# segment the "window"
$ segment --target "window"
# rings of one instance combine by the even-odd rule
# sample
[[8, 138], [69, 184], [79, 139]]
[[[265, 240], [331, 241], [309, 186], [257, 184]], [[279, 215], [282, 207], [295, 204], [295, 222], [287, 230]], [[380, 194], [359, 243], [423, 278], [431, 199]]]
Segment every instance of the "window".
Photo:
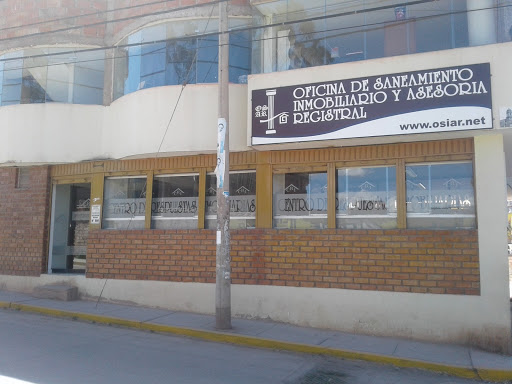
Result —
[[[180, 85], [184, 83], [217, 83], [218, 69], [218, 25], [217, 20], [198, 19], [193, 20], [169, 22], [145, 28], [127, 37], [120, 45], [129, 44], [127, 48], [119, 48], [116, 53], [114, 83], [114, 98], [118, 98], [126, 94], [142, 89], [168, 85]], [[231, 82], [236, 83], [244, 82], [250, 70], [250, 53], [251, 35], [249, 31], [236, 31], [236, 27], [245, 27], [249, 23], [244, 19], [230, 18], [230, 28], [234, 29], [230, 34], [229, 74]], [[152, 41], [155, 43], [145, 44]]]
[[309, 229], [318, 228], [327, 228], [327, 173], [295, 173], [275, 174], [273, 178], [273, 227], [278, 228]]
[[253, 73], [261, 73], [316, 66], [406, 54], [464, 47], [469, 45], [466, 0], [452, 0], [415, 3], [411, 0], [398, 3], [371, 1], [327, 1], [277, 0], [270, 2], [259, 2], [253, 6], [260, 13], [254, 19], [258, 26], [273, 25], [266, 28], [256, 28], [253, 32]]
[[395, 167], [363, 167], [341, 169], [337, 170], [336, 189], [336, 220], [338, 228], [367, 228], [388, 229], [397, 227], [396, 169]]
[[471, 162], [463, 162], [459, 163], [449, 163], [410, 165], [406, 166], [406, 180], [407, 224], [407, 228], [453, 229], [460, 229], [475, 228], [476, 224], [475, 213], [475, 204], [473, 180], [473, 168]]
[[103, 104], [104, 60], [104, 51], [81, 52], [72, 48], [31, 48], [14, 52], [0, 56], [1, 61], [0, 68], [0, 105], [58, 102], [82, 104]]
[[102, 229], [144, 229], [145, 225], [146, 193], [146, 177], [112, 177], [105, 180], [104, 197], [104, 208]]
[[153, 183], [152, 216], [151, 227], [157, 229], [196, 229], [198, 226], [198, 207], [199, 175], [181, 175], [179, 176], [155, 176]]
[[[236, 229], [255, 228], [256, 218], [256, 173], [254, 172], [230, 172], [230, 196], [228, 200], [230, 207], [230, 229]], [[205, 228], [210, 229], [216, 229], [217, 221], [217, 200], [216, 196], [217, 190], [217, 186], [216, 175], [210, 174], [206, 178], [206, 197]]]

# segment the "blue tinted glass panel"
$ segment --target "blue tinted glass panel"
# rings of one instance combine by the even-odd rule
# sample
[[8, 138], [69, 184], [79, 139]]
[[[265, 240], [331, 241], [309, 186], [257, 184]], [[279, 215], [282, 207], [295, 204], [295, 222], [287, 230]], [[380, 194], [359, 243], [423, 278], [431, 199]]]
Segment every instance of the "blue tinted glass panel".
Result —
[[198, 39], [197, 77], [197, 83], [212, 83], [217, 82], [218, 74], [218, 36], [210, 36], [204, 38]]
[[103, 89], [99, 88], [90, 87], [82, 85], [75, 85], [73, 90], [74, 92], [73, 99], [73, 103], [78, 104], [102, 104], [103, 100]]
[[141, 88], [140, 84], [141, 58], [141, 46], [136, 46], [128, 48], [128, 70], [127, 76], [125, 82], [125, 94], [133, 92]]
[[416, 21], [416, 44], [417, 52], [426, 52], [438, 50], [450, 49], [452, 46], [450, 16], [437, 16], [439, 17], [434, 17]]
[[246, 31], [242, 31], [240, 32], [234, 32], [230, 34], [230, 53], [229, 57], [230, 69], [230, 82], [235, 83], [246, 83], [246, 77], [250, 72], [251, 55], [250, 42], [250, 32]]
[[[253, 21], [256, 25], [263, 26], [269, 24], [268, 28], [257, 28], [252, 31], [254, 60], [251, 69], [253, 73], [268, 72], [391, 56], [448, 49], [468, 46], [468, 24], [465, 0], [453, 0], [418, 2], [410, 1], [401, 2], [357, 1], [346, 2], [337, 0], [329, 0], [317, 2], [298, 0], [274, 0], [271, 8], [258, 3], [252, 5], [266, 17], [253, 17]], [[493, 30], [484, 33], [497, 33]]]
[[141, 84], [140, 88], [148, 88], [165, 85], [165, 56], [166, 52], [165, 47], [165, 43], [157, 43], [159, 44], [143, 45], [141, 49], [140, 84]]
[[[454, 44], [453, 48], [466, 47], [469, 45], [468, 32], [467, 17], [467, 13], [455, 13], [452, 17], [452, 22], [451, 24]], [[464, 9], [465, 7], [465, 1], [464, 3]]]
[[[2, 61], [0, 61], [0, 105], [2, 105], [2, 101], [3, 83], [3, 76], [4, 62]], [[0, 59], [3, 59], [4, 57], [5, 56], [0, 56]]]
[[[72, 103], [72, 89], [71, 82], [73, 78], [74, 64], [70, 58], [60, 55], [48, 56], [47, 86], [46, 90], [47, 94], [47, 102], [53, 102]], [[50, 50], [50, 53], [58, 53], [58, 50]]]
[[196, 83], [196, 49], [197, 39], [187, 39], [185, 40], [178, 40], [172, 41], [167, 44], [167, 56], [166, 79], [166, 83], [169, 85], [176, 85], [186, 83]]
[[86, 85], [94, 88], [103, 89], [104, 72], [93, 68], [89, 68], [81, 66], [75, 66], [75, 72], [74, 83], [78, 85]]
[[18, 104], [20, 103], [21, 95], [21, 82], [18, 84], [4, 85], [3, 89], [2, 100], [2, 105], [7, 105]]
[[46, 93], [45, 91], [46, 83], [40, 83], [33, 75], [29, 70], [23, 70], [22, 87], [20, 103], [22, 104], [39, 103], [44, 103], [46, 99]]

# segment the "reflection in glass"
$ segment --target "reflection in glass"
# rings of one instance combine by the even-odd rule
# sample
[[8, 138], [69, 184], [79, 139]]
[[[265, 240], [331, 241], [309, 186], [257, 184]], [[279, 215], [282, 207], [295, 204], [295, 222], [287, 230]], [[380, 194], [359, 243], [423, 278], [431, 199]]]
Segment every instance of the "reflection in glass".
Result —
[[[230, 196], [228, 200], [230, 207], [230, 229], [236, 229], [255, 228], [256, 218], [256, 172], [234, 172], [230, 174]], [[216, 196], [217, 190], [217, 186], [216, 175], [208, 174], [206, 178], [205, 228], [210, 229], [216, 229], [217, 221], [217, 200]]]
[[338, 228], [363, 228], [386, 229], [397, 227], [396, 171], [395, 167], [362, 167], [356, 168], [339, 169], [337, 173], [336, 188], [336, 215]]
[[103, 218], [102, 229], [121, 229], [125, 230], [132, 229], [144, 229], [145, 221], [146, 193], [146, 177], [113, 177], [105, 179], [104, 195]]
[[32, 48], [14, 52], [0, 56], [1, 60], [6, 60], [0, 67], [0, 105], [57, 102], [83, 104], [103, 104], [104, 61], [104, 51], [79, 52], [79, 51], [71, 52], [72, 48]]
[[20, 52], [13, 52], [11, 53], [0, 56], [3, 59], [12, 59], [4, 62], [4, 66], [3, 81], [1, 85], [2, 91], [2, 105], [6, 105], [19, 104], [21, 99], [21, 95], [23, 67], [23, 59], [16, 59], [20, 56]]
[[[321, 2], [298, 0], [278, 0], [273, 2], [271, 7], [265, 2], [254, 5], [254, 9], [260, 12], [252, 19], [257, 26], [272, 25], [266, 28], [256, 28], [253, 32], [253, 73], [260, 73], [346, 62], [406, 54], [464, 47], [469, 45], [466, 0], [453, 0], [416, 3], [412, 1], [401, 2], [399, 7], [395, 4], [370, 0], [345, 2], [337, 0]], [[266, 43], [270, 40], [275, 41], [275, 44]]]
[[86, 267], [86, 258], [89, 230], [90, 208], [90, 184], [82, 183], [84, 184], [61, 184], [55, 185], [53, 198], [51, 228], [50, 242], [49, 269], [52, 273], [85, 273]]
[[199, 181], [198, 175], [184, 175], [182, 176], [155, 176], [153, 183], [152, 214], [152, 228], [159, 229], [197, 229], [198, 225], [198, 203]]
[[473, 168], [471, 162], [465, 163], [451, 163], [416, 165], [406, 166], [406, 182], [407, 192], [406, 196], [407, 208], [407, 228], [423, 228], [444, 229], [475, 228], [475, 205], [473, 181]]
[[[115, 64], [114, 87], [114, 99], [141, 89], [159, 86], [217, 82], [218, 72], [218, 25], [216, 20], [197, 19], [193, 20], [168, 22], [159, 25], [148, 27], [127, 37], [120, 45], [128, 44], [133, 46], [117, 49]], [[236, 31], [230, 32], [230, 45], [229, 70], [230, 82], [237, 83], [245, 82], [250, 69], [250, 53], [251, 35], [249, 31]], [[230, 27], [245, 27], [248, 23], [243, 19], [231, 18]]]
[[287, 173], [285, 174], [275, 174], [273, 178], [273, 227], [278, 228], [305, 229], [323, 228], [327, 228], [327, 173]]

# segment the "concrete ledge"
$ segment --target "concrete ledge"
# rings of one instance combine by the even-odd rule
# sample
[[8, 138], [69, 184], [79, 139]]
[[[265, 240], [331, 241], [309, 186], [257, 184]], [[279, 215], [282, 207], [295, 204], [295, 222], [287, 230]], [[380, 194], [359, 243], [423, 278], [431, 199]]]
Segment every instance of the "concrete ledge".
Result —
[[245, 346], [301, 353], [324, 355], [339, 358], [372, 362], [391, 365], [399, 367], [423, 369], [469, 379], [473, 379], [500, 382], [512, 380], [512, 370], [505, 370], [467, 367], [434, 363], [405, 358], [400, 358], [384, 355], [352, 351], [312, 345], [280, 341], [216, 331], [207, 331], [181, 327], [153, 324], [145, 322], [135, 321], [106, 316], [59, 310], [29, 305], [5, 302], [0, 302], [0, 309], [8, 309], [34, 313], [50, 316], [123, 327], [195, 338], [215, 342], [219, 342]]
[[63, 301], [72, 301], [78, 299], [78, 288], [74, 286], [66, 285], [50, 284], [52, 285], [47, 285], [35, 287], [32, 294], [38, 298], [51, 299], [55, 299]]

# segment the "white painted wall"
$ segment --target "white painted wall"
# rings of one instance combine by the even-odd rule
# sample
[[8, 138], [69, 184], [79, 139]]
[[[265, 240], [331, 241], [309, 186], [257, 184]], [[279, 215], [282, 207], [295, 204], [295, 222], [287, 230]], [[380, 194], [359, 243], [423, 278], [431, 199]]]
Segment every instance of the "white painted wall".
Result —
[[[494, 126], [499, 128], [499, 107], [512, 107], [512, 77], [509, 63], [512, 62], [512, 42], [506, 43], [448, 50], [369, 60], [317, 67], [249, 76], [248, 85], [248, 99], [250, 103], [252, 90], [274, 88], [295, 85], [356, 78], [447, 67], [468, 64], [491, 63], [491, 80]], [[289, 149], [311, 147], [369, 145], [395, 142], [437, 140], [464, 137], [471, 137], [482, 134], [488, 134], [493, 132], [467, 132], [433, 133], [427, 133], [371, 138], [361, 138], [293, 144], [260, 145], [255, 148], [262, 150]], [[247, 114], [247, 145], [251, 145], [251, 113]], [[501, 130], [511, 133], [512, 129]]]
[[[114, 102], [108, 109], [102, 134], [103, 153], [110, 158], [120, 158], [136, 155], [156, 153], [162, 142], [161, 154], [169, 153], [174, 154], [186, 152], [201, 153], [208, 152], [215, 153], [217, 140], [217, 121], [218, 109], [216, 84], [202, 84], [198, 85], [187, 85], [178, 103], [181, 86], [160, 87], [139, 91], [123, 97]], [[247, 104], [246, 97], [246, 85], [230, 85], [230, 150], [239, 151], [247, 150], [245, 125]], [[171, 115], [178, 101], [176, 112], [170, 124]]]
[[40, 163], [65, 162], [73, 162], [100, 157], [98, 136], [102, 133], [105, 108], [101, 106], [95, 106], [50, 103], [46, 104], [17, 105], [0, 107], [0, 164], [9, 162]]
[[[55, 103], [6, 106], [0, 108], [0, 163], [70, 163], [98, 159], [119, 159], [132, 156], [154, 155], [158, 151], [182, 86], [169, 86], [149, 89], [130, 94], [116, 101], [109, 107], [98, 106], [63, 104]], [[215, 153], [217, 140], [217, 85], [188, 85], [184, 91], [160, 150], [161, 155], [169, 154], [176, 155], [190, 152], [195, 153]], [[246, 86], [232, 84], [230, 88], [230, 130], [231, 149], [235, 151], [247, 150], [246, 143], [246, 123], [247, 97]]]
[[[181, 86], [168, 86], [142, 90], [122, 97], [108, 107], [52, 103], [6, 106], [0, 108], [0, 164], [17, 163], [68, 163], [99, 159], [153, 156], [157, 152], [181, 90]], [[512, 60], [512, 42], [506, 43], [347, 63], [343, 64], [250, 76], [248, 85], [230, 84], [230, 117], [231, 121], [230, 144], [233, 151], [250, 150], [250, 97], [252, 89], [257, 89], [340, 79], [344, 79], [466, 64], [490, 62], [492, 77], [493, 115], [497, 124], [500, 107], [512, 107], [512, 78], [509, 67]], [[217, 89], [216, 84], [188, 85], [185, 89], [160, 151], [161, 155], [177, 155], [191, 153], [216, 153]], [[444, 139], [476, 135], [481, 133], [467, 132], [454, 132], [361, 139], [339, 140], [329, 141], [327, 145], [359, 145], [405, 141]], [[326, 146], [326, 142], [316, 142], [256, 147], [260, 149], [282, 149]]]
[[[510, 350], [510, 320], [506, 250], [505, 165], [502, 134], [508, 130], [496, 130], [475, 136], [475, 158], [476, 192], [479, 226], [481, 296], [440, 295], [261, 286], [233, 286], [233, 314], [237, 316], [266, 317], [295, 324], [362, 333], [471, 344], [487, 348], [498, 345], [504, 350]], [[0, 164], [10, 160], [29, 162], [73, 162], [100, 157], [118, 158], [156, 153], [181, 87], [162, 87], [141, 91], [121, 98], [109, 107], [50, 104], [0, 107]], [[510, 66], [512, 59], [512, 43], [452, 50], [253, 76], [249, 79], [249, 86], [231, 85], [231, 141], [233, 150], [247, 150], [248, 129], [247, 102], [252, 89], [357, 77], [491, 61], [493, 107], [496, 122], [500, 106], [512, 106]], [[187, 86], [162, 149], [163, 153], [216, 151], [216, 85]], [[214, 285], [203, 284], [108, 280], [103, 293], [104, 299], [127, 301], [148, 305], [204, 313], [214, 313]], [[37, 285], [66, 280], [76, 283], [83, 295], [94, 297], [101, 292], [104, 281], [73, 276], [44, 275], [39, 278], [0, 276], [0, 287], [28, 292]], [[402, 140], [402, 137], [355, 141], [329, 142], [329, 145], [350, 145]], [[458, 137], [454, 134], [422, 134], [409, 136], [406, 140], [423, 140]]]

